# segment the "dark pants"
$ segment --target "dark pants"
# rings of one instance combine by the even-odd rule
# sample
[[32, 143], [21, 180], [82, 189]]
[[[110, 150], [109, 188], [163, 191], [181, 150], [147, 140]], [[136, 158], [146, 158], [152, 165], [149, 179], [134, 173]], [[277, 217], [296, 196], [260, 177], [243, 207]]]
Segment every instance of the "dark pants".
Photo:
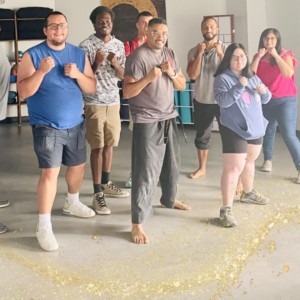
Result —
[[160, 201], [166, 208], [173, 208], [177, 192], [177, 184], [179, 176], [180, 166], [180, 151], [178, 141], [178, 133], [176, 119], [171, 119], [168, 135], [168, 142], [164, 144], [164, 137], [165, 121], [150, 123], [144, 123], [134, 124], [133, 129], [132, 158], [132, 182], [131, 199], [132, 223], [137, 224], [141, 224], [147, 219], [153, 216], [152, 201], [158, 181], [161, 183], [162, 195]]
[[196, 131], [195, 145], [197, 149], [202, 150], [206, 150], [210, 149], [211, 134], [211, 130], [213, 126], [213, 121], [215, 116], [219, 124], [220, 114], [220, 108], [218, 104], [204, 104], [197, 102], [194, 98], [194, 123]]
[[263, 141], [263, 138], [261, 137], [257, 139], [251, 140], [246, 140], [241, 137], [233, 131], [227, 127], [222, 125], [223, 124], [219, 124], [219, 130], [221, 135], [223, 150], [223, 154], [242, 153], [247, 153], [248, 149], [248, 144], [257, 145], [262, 145]]

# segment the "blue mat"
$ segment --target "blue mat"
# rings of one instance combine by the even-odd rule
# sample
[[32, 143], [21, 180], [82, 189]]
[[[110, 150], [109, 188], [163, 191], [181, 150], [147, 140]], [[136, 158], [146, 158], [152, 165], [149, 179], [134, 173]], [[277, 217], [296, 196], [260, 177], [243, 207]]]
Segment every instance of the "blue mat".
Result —
[[[181, 92], [179, 92], [179, 98], [180, 110], [179, 110], [181, 118], [183, 123], [192, 123], [192, 113], [190, 97], [190, 91], [188, 91], [190, 88], [190, 84], [188, 83], [186, 83], [186, 90]], [[185, 106], [187, 107], [184, 107]]]

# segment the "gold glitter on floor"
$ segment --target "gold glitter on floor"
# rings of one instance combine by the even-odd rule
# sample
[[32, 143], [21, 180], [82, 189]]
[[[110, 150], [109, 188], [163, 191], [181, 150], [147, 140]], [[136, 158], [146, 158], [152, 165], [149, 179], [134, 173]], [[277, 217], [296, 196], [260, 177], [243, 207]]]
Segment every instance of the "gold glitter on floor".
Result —
[[[261, 299], [253, 296], [264, 276], [269, 276], [270, 285], [275, 287], [285, 280], [292, 280], [297, 283], [296, 267], [288, 257], [281, 254], [272, 267], [271, 275], [263, 273], [259, 279], [254, 269], [259, 268], [258, 260], [266, 262], [277, 253], [288, 252], [289, 248], [297, 247], [297, 242], [282, 246], [286, 238], [298, 240], [300, 224], [299, 185], [294, 184], [291, 176], [294, 167], [282, 165], [269, 174], [257, 172], [255, 182], [257, 190], [271, 199], [270, 205], [260, 206], [245, 204], [235, 201], [233, 211], [238, 223], [236, 228], [225, 229], [219, 226], [219, 210], [222, 205], [219, 184], [222, 160], [219, 136], [215, 135], [214, 139], [216, 143], [210, 153], [210, 170], [206, 176], [198, 180], [191, 180], [186, 176], [195, 166], [189, 160], [195, 154], [190, 145], [182, 144], [185, 162], [183, 167], [178, 190], [179, 200], [184, 200], [192, 206], [192, 211], [167, 210], [159, 208], [160, 188], [156, 191], [153, 204], [155, 217], [147, 222], [144, 228], [150, 240], [150, 245], [136, 245], [131, 242], [130, 231], [130, 199], [106, 199], [112, 212], [111, 216], [97, 216], [91, 219], [80, 219], [63, 216], [61, 211], [65, 196], [64, 172], [59, 178], [58, 193], [54, 206], [52, 217], [53, 230], [61, 248], [57, 252], [47, 253], [41, 250], [37, 243], [35, 232], [37, 213], [34, 193], [38, 176], [38, 170], [32, 170], [31, 161], [35, 161], [34, 152], [29, 160], [23, 157], [23, 162], [17, 175], [13, 172], [9, 175], [10, 165], [4, 166], [7, 159], [0, 157], [0, 162], [6, 176], [0, 176], [2, 185], [8, 188], [13, 179], [21, 183], [18, 189], [24, 190], [22, 201], [12, 199], [12, 205], [1, 211], [1, 222], [10, 226], [10, 232], [0, 236], [0, 300], [78, 299], [139, 300], [149, 299], [153, 300], [190, 299], [200, 300], [231, 299]], [[81, 201], [87, 204], [91, 204], [90, 185], [90, 175], [88, 170], [81, 193]], [[115, 149], [116, 164], [121, 166], [124, 149], [130, 149], [123, 146], [122, 150]], [[263, 300], [290, 300], [279, 294], [272, 298], [264, 296]], [[18, 192], [10, 188], [5, 196]], [[127, 177], [128, 165], [120, 178]], [[22, 137], [14, 140], [18, 143], [25, 143]], [[21, 154], [30, 153], [30, 149], [24, 149]], [[118, 179], [119, 171], [112, 176]], [[21, 181], [25, 173], [26, 182]], [[270, 290], [263, 291], [271, 294]], [[27, 130], [25, 125], [22, 130]]]

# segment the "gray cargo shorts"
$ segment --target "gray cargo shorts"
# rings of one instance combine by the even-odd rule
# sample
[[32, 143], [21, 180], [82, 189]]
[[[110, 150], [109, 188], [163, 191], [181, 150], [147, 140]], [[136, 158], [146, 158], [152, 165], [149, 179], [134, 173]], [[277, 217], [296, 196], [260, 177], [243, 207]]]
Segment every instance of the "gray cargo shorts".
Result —
[[68, 167], [76, 166], [86, 162], [86, 132], [85, 121], [69, 129], [57, 129], [47, 125], [38, 124], [32, 126], [32, 130], [34, 143], [34, 149], [38, 159], [39, 164], [39, 168], [45, 169], [50, 168], [55, 168], [59, 167], [63, 164]]

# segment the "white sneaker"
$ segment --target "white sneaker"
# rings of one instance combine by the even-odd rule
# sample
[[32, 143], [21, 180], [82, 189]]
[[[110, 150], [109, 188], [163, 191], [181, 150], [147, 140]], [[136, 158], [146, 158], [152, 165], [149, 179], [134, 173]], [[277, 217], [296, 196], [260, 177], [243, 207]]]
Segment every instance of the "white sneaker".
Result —
[[111, 197], [124, 198], [130, 196], [130, 193], [126, 191], [124, 191], [118, 188], [114, 185], [112, 181], [110, 181], [106, 184], [102, 184], [103, 190], [103, 192], [106, 196]]
[[63, 209], [63, 213], [67, 215], [71, 215], [76, 216], [82, 218], [89, 218], [95, 216], [95, 212], [91, 209], [78, 200], [79, 201], [76, 201], [70, 205], [66, 199]]
[[271, 160], [268, 160], [264, 161], [264, 162], [261, 168], [261, 171], [266, 172], [271, 172], [272, 170], [272, 162]]
[[36, 232], [36, 236], [40, 246], [43, 250], [48, 251], [54, 251], [58, 249], [60, 247], [59, 246], [53, 233], [51, 224], [42, 228], [39, 228], [39, 222], [37, 225]]

